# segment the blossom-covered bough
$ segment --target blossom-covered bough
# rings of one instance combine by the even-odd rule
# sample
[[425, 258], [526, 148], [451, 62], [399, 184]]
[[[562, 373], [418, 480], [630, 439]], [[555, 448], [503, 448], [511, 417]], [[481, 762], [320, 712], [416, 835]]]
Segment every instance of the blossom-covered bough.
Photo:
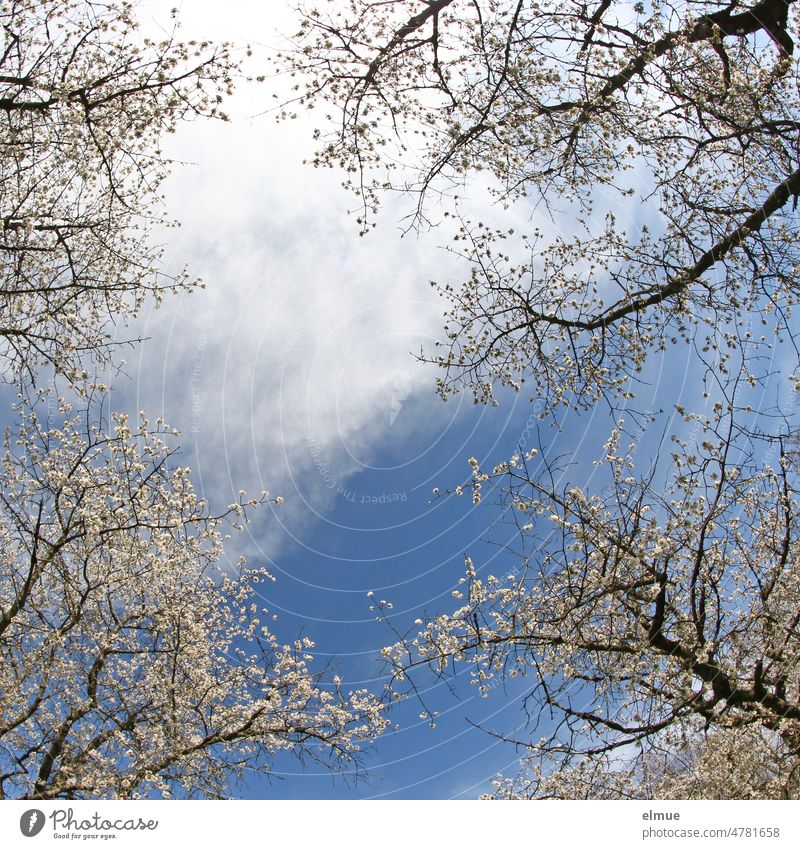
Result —
[[[352, 2], [301, 7], [302, 25], [282, 64], [297, 76], [295, 106], [321, 107], [333, 116], [320, 130], [316, 165], [343, 168], [362, 205], [361, 225], [369, 227], [382, 195], [394, 189], [415, 194], [414, 222], [435, 221], [434, 214], [460, 217], [458, 196], [478, 171], [487, 178], [499, 212], [483, 221], [464, 219], [450, 246], [471, 262], [474, 271], [462, 284], [436, 284], [450, 304], [445, 337], [428, 357], [444, 369], [438, 385], [445, 396], [466, 386], [482, 402], [492, 399], [494, 385], [530, 382], [548, 403], [587, 404], [628, 393], [650, 353], [702, 336], [723, 353], [737, 343], [734, 328], [744, 315], [785, 333], [786, 311], [797, 297], [797, 222], [792, 213], [800, 188], [797, 40], [797, 7], [793, 0], [642, 2], [430, 0], [411, 2]], [[523, 218], [536, 209], [540, 226], [504, 227], [503, 210], [510, 205]]]
[[[281, 62], [296, 78], [295, 101], [284, 110], [321, 109], [317, 166], [342, 168], [360, 200], [362, 230], [367, 231], [386, 191], [412, 193], [411, 225], [456, 221], [443, 238], [472, 268], [462, 282], [433, 282], [449, 303], [444, 339], [428, 358], [441, 366], [440, 393], [470, 390], [477, 401], [494, 402], [498, 383], [538, 396], [543, 414], [606, 403], [617, 419], [660, 364], [664, 372], [682, 342], [696, 396], [658, 399], [677, 441], [668, 448], [617, 426], [579, 487], [561, 462], [525, 451], [487, 472], [473, 459], [472, 501], [494, 494], [505, 513], [516, 517], [525, 556], [508, 558], [513, 577], [491, 577], [469, 559], [461, 608], [431, 617], [387, 647], [397, 689], [422, 694], [416, 680], [425, 668], [443, 676], [468, 667], [483, 690], [514, 677], [533, 678], [527, 702], [532, 734], [513, 740], [524, 753], [520, 778], [497, 782], [496, 795], [581, 798], [640, 796], [797, 798], [800, 793], [800, 602], [797, 497], [798, 344], [792, 312], [800, 287], [797, 204], [800, 188], [798, 5], [794, 0], [652, 0], [631, 4], [607, 0], [420, 0], [416, 2], [351, 2], [300, 8], [301, 26]], [[496, 204], [475, 217], [475, 191], [485, 185]]]
[[224, 118], [219, 105], [232, 86], [236, 66], [230, 46], [180, 42], [173, 30], [158, 41], [146, 40], [138, 31], [132, 5], [81, 0], [16, 0], [0, 5], [0, 245], [0, 366], [7, 381], [20, 372], [32, 379], [36, 368], [45, 364], [72, 379], [79, 378], [88, 362], [111, 364], [116, 329], [139, 311], [146, 298], [160, 299], [165, 292], [195, 285], [185, 274], [167, 275], [159, 268], [160, 250], [151, 240], [154, 225], [167, 222], [160, 204], [160, 185], [167, 172], [160, 141], [181, 122], [200, 116]]
[[287, 750], [357, 775], [359, 744], [378, 735], [385, 725], [380, 703], [365, 691], [345, 692], [336, 677], [324, 684], [311, 668], [313, 643], [307, 638], [283, 646], [270, 631], [257, 584], [271, 579], [263, 570], [225, 567], [222, 554], [224, 524], [241, 523], [268, 495], [230, 505], [221, 515], [213, 515], [192, 488], [187, 469], [175, 463], [171, 431], [142, 417], [135, 426], [119, 415], [108, 431], [98, 428], [84, 410], [75, 414], [64, 406], [43, 420], [47, 406], [21, 401], [14, 439], [8, 439], [0, 471], [0, 537], [4, 554], [0, 570], [0, 798], [138, 798], [146, 796], [219, 797], [246, 771], [268, 771], [276, 751]]
[[797, 443], [786, 436], [736, 433], [733, 414], [720, 406], [708, 417], [684, 414], [700, 433], [699, 442], [675, 439], [671, 460], [645, 475], [637, 474], [632, 455], [636, 447], [618, 427], [604, 446], [597, 473], [610, 481], [599, 493], [567, 484], [563, 470], [550, 466], [535, 450], [485, 472], [473, 461], [473, 487], [496, 491], [507, 513], [516, 517], [527, 546], [523, 562], [511, 576], [495, 577], [478, 570], [468, 558], [460, 609], [425, 620], [423, 630], [400, 639], [388, 652], [399, 688], [423, 666], [445, 674], [454, 662], [469, 666], [475, 685], [487, 694], [496, 684], [522, 675], [535, 679], [525, 704], [532, 721], [532, 740], [516, 740], [526, 753], [520, 782], [500, 782], [498, 793], [576, 798], [631, 796], [795, 798], [800, 791], [800, 556]]

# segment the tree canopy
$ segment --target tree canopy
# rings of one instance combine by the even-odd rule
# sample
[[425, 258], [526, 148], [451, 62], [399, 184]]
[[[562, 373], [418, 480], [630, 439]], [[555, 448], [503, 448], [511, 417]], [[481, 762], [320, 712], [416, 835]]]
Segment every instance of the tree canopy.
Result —
[[450, 305], [445, 338], [427, 355], [444, 369], [438, 385], [445, 395], [467, 386], [480, 401], [490, 400], [496, 382], [518, 387], [527, 379], [550, 404], [584, 404], [629, 393], [650, 354], [698, 337], [721, 353], [741, 344], [740, 335], [783, 332], [797, 294], [797, 224], [792, 212], [800, 187], [798, 164], [797, 8], [791, 1], [650, 3], [448, 0], [415, 3], [357, 1], [301, 9], [302, 24], [282, 63], [297, 76], [295, 105], [325, 108], [332, 120], [321, 125], [316, 165], [342, 168], [362, 204], [361, 224], [368, 227], [383, 194], [400, 189], [415, 196], [412, 224], [460, 214], [458, 197], [480, 171], [499, 207], [535, 211], [549, 224], [519, 229], [464, 218], [451, 246], [472, 263], [472, 274], [460, 285], [438, 282]]
[[79, 377], [87, 363], [111, 363], [115, 329], [136, 314], [147, 298], [159, 299], [165, 291], [192, 287], [187, 274], [170, 277], [159, 266], [161, 251], [151, 238], [155, 223], [166, 223], [158, 188], [169, 170], [161, 151], [162, 138], [180, 123], [196, 117], [224, 117], [219, 104], [231, 90], [236, 66], [228, 45], [182, 44], [175, 31], [157, 43], [140, 36], [131, 4], [98, 3], [81, 0], [24, 0], [5, 4], [0, 10], [3, 38], [0, 60], [0, 210], [2, 273], [0, 286], [0, 354], [6, 380], [46, 365], [71, 378]]
[[268, 770], [274, 753], [284, 748], [327, 763], [351, 762], [360, 741], [371, 739], [385, 727], [380, 704], [365, 691], [343, 692], [338, 679], [320, 684], [320, 673], [311, 671], [313, 643], [308, 637], [284, 645], [268, 630], [269, 612], [260, 605], [256, 585], [271, 578], [263, 569], [226, 568], [222, 548], [225, 519], [243, 518], [267, 498], [241, 500], [215, 516], [193, 490], [188, 469], [174, 463], [169, 432], [160, 421], [152, 425], [143, 416], [134, 427], [120, 414], [107, 432], [91, 422], [84, 410], [75, 415], [62, 403], [55, 422], [39, 419], [40, 411], [23, 402], [13, 445], [8, 438], [0, 475], [0, 537], [5, 555], [0, 576], [0, 797], [43, 799], [164, 795], [220, 797], [247, 771]]
[[602, 470], [611, 480], [606, 488], [573, 486], [563, 471], [531, 452], [484, 472], [474, 460], [472, 488], [494, 489], [525, 537], [522, 561], [509, 576], [480, 574], [469, 558], [458, 609], [430, 618], [391, 648], [390, 657], [399, 688], [425, 666], [442, 676], [453, 663], [469, 666], [474, 684], [486, 693], [505, 680], [525, 675], [534, 680], [525, 705], [531, 720], [531, 740], [514, 739], [526, 751], [521, 779], [498, 783], [499, 795], [533, 795], [562, 798], [638, 797], [687, 798], [796, 798], [800, 792], [800, 655], [797, 563], [799, 559], [797, 453], [787, 438], [736, 432], [736, 411], [719, 407], [711, 417], [687, 416], [701, 433], [700, 445], [676, 439], [668, 468], [637, 472], [633, 444], [620, 426], [603, 446]]

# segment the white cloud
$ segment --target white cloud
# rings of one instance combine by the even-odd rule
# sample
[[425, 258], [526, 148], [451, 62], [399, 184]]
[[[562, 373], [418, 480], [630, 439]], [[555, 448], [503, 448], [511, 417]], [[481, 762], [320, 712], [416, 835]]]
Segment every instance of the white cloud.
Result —
[[[360, 469], [381, 461], [382, 446], [400, 443], [415, 431], [423, 451], [426, 438], [434, 440], [459, 405], [444, 405], [432, 394], [433, 372], [415, 362], [411, 352], [428, 349], [441, 333], [442, 303], [431, 290], [428, 279], [444, 275], [454, 260], [435, 246], [440, 239], [404, 237], [390, 224], [398, 218], [387, 210], [385, 226], [360, 239], [354, 219], [343, 214], [354, 199], [340, 188], [340, 176], [304, 166], [301, 159], [311, 151], [310, 128], [305, 120], [278, 125], [269, 117], [251, 118], [270, 98], [267, 87], [246, 85], [230, 105], [231, 124], [199, 122], [181, 127], [170, 141], [167, 154], [190, 164], [177, 167], [166, 185], [166, 207], [184, 226], [165, 233], [167, 267], [189, 266], [208, 285], [204, 291], [167, 300], [160, 310], [148, 313], [138, 330], [149, 338], [129, 364], [138, 379], [135, 406], [161, 414], [183, 433], [182, 443], [207, 495], [224, 504], [242, 487], [253, 493], [265, 488], [286, 498], [285, 514], [330, 510], [335, 491], [324, 478], [327, 472], [341, 485]], [[185, 38], [211, 33], [217, 38], [241, 37], [243, 28], [252, 32], [252, 4], [229, 4], [224, 19], [207, 4], [186, 4], [181, 13]], [[294, 481], [302, 479], [306, 505], [294, 489]], [[420, 404], [430, 411], [420, 425]]]

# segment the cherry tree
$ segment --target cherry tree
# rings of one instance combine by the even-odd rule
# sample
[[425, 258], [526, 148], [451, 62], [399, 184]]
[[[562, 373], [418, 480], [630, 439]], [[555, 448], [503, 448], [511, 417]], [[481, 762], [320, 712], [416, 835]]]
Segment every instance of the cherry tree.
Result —
[[[361, 227], [369, 228], [384, 193], [409, 191], [415, 199], [411, 225], [454, 216], [460, 225], [448, 244], [473, 266], [464, 283], [436, 282], [449, 305], [445, 338], [426, 356], [443, 367], [439, 387], [444, 396], [467, 386], [481, 402], [491, 400], [496, 383], [517, 387], [529, 380], [549, 405], [585, 405], [630, 394], [649, 354], [698, 338], [724, 356], [753, 325], [786, 335], [789, 309], [797, 297], [797, 222], [792, 213], [800, 188], [798, 117], [797, 7], [793, 0], [637, 2], [566, 0], [420, 0], [416, 2], [351, 2], [300, 7], [301, 26], [280, 64], [296, 77], [294, 104], [285, 106], [284, 117], [304, 107], [318, 110], [320, 124], [315, 165], [342, 169], [361, 202]], [[461, 210], [460, 196], [473, 193], [477, 174], [497, 204], [479, 220]]]
[[21, 372], [32, 378], [37, 367], [45, 364], [72, 379], [78, 379], [87, 360], [110, 364], [115, 330], [138, 312], [147, 297], [158, 301], [166, 291], [194, 286], [185, 273], [169, 276], [159, 268], [160, 251], [151, 238], [154, 225], [165, 222], [158, 189], [167, 172], [160, 141], [181, 122], [200, 116], [224, 118], [219, 103], [231, 91], [236, 65], [228, 45], [180, 42], [174, 29], [156, 41], [140, 36], [131, 3], [93, 2], [86, 0], [15, 0], [0, 6], [0, 114], [3, 124], [0, 134], [0, 353], [4, 378], [12, 380]]
[[797, 446], [788, 434], [774, 436], [741, 427], [742, 409], [716, 403], [707, 417], [685, 412], [690, 437], [673, 439], [671, 458], [642, 473], [634, 462], [635, 447], [621, 421], [604, 446], [595, 473], [607, 485], [572, 486], [566, 473], [534, 449], [486, 471], [473, 458], [471, 490], [481, 499], [494, 492], [521, 533], [523, 552], [500, 561], [510, 572], [492, 576], [468, 557], [466, 574], [456, 592], [461, 605], [452, 612], [432, 615], [386, 650], [399, 691], [424, 692], [417, 679], [424, 668], [445, 676], [455, 667], [469, 669], [473, 684], [486, 696], [496, 686], [517, 678], [531, 679], [525, 704], [530, 720], [530, 736], [513, 738], [524, 754], [521, 777], [498, 782], [497, 795], [572, 798], [664, 797], [669, 798], [796, 798], [800, 792], [800, 613]]
[[0, 798], [56, 799], [63, 798], [216, 797], [228, 792], [231, 782], [249, 772], [268, 772], [273, 757], [282, 749], [357, 773], [359, 742], [372, 739], [386, 727], [381, 704], [365, 691], [345, 692], [338, 678], [312, 671], [313, 644], [308, 637], [282, 645], [270, 630], [270, 612], [263, 608], [259, 584], [272, 580], [264, 570], [226, 565], [222, 548], [225, 524], [241, 527], [253, 509], [269, 498], [240, 499], [216, 516], [193, 489], [187, 469], [176, 463], [173, 435], [162, 423], [116, 415], [109, 430], [98, 428], [84, 409], [74, 413], [62, 398], [59, 411], [49, 410], [42, 395], [36, 402], [20, 401], [15, 439], [7, 438], [0, 473], [0, 533], [4, 554], [0, 575]]

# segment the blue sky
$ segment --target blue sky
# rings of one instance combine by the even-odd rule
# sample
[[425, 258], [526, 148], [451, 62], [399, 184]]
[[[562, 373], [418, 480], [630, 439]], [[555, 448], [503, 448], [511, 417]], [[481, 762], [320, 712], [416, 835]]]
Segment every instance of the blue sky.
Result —
[[[117, 381], [113, 404], [162, 416], [182, 433], [183, 461], [192, 468], [194, 481], [214, 505], [229, 504], [241, 489], [284, 496], [284, 504], [258, 512], [246, 534], [230, 543], [231, 559], [243, 553], [253, 565], [266, 565], [277, 579], [265, 597], [279, 639], [289, 641], [301, 631], [316, 641], [319, 663], [332, 662], [349, 685], [383, 688], [380, 648], [394, 640], [388, 624], [376, 621], [366, 592], [391, 601], [398, 629], [407, 630], [419, 615], [450, 610], [466, 552], [482, 572], [502, 575], [516, 568], [517, 532], [491, 504], [471, 505], [467, 497], [435, 496], [470, 478], [469, 456], [486, 466], [508, 459], [525, 439], [531, 448], [536, 398], [506, 393], [497, 408], [475, 406], [467, 395], [443, 403], [433, 390], [434, 371], [412, 356], [441, 337], [442, 304], [429, 285], [430, 278], [458, 280], [465, 270], [439, 247], [447, 234], [439, 231], [402, 237], [397, 222], [404, 209], [401, 200], [383, 211], [380, 226], [366, 239], [360, 238], [338, 175], [306, 168], [301, 161], [312, 151], [310, 120], [278, 125], [263, 111], [271, 90], [245, 85], [230, 106], [231, 125], [199, 123], [180, 128], [166, 152], [182, 162], [166, 185], [166, 207], [184, 226], [164, 233], [166, 267], [186, 265], [207, 284], [202, 292], [168, 299], [160, 310], [147, 312], [133, 329], [148, 339], [128, 356], [129, 382]], [[426, 681], [427, 697], [441, 714], [432, 730], [411, 701], [390, 714], [397, 725], [365, 755], [371, 781], [355, 784], [284, 756], [276, 762], [273, 782], [252, 776], [236, 793], [248, 798], [475, 798], [498, 771], [513, 775], [517, 754], [474, 725], [523, 736], [525, 681], [480, 699], [464, 673], [445, 684]], [[274, 25], [285, 27], [286, 2], [273, 0], [263, 7], [237, 0], [226, 3], [224, 19], [216, 4], [194, 0], [180, 4], [185, 36], [275, 43]], [[559, 430], [542, 425], [552, 453], [573, 456], [572, 483], [587, 483], [612, 421], [600, 408], [590, 415], [566, 415]], [[639, 409], [667, 411], [640, 451], [652, 451], [658, 436], [677, 427], [671, 412], [693, 382], [687, 348], [677, 348], [668, 361], [654, 363], [637, 402]], [[143, 2], [145, 25], [154, 26], [174, 3]]]

